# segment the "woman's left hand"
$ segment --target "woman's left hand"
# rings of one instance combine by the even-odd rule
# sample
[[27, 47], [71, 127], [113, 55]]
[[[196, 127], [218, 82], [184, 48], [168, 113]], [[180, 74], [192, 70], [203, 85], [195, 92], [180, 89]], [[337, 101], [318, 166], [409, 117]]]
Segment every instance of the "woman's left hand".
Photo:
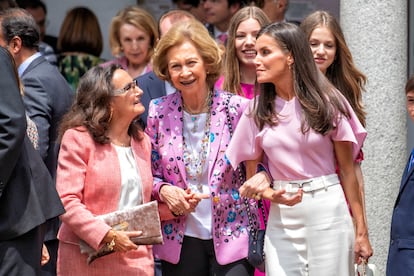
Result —
[[163, 185], [160, 191], [161, 198], [167, 205], [172, 213], [176, 215], [183, 215], [185, 210], [187, 210], [191, 208], [190, 204], [187, 200], [188, 194], [186, 191], [179, 187], [171, 185]]
[[362, 261], [368, 262], [368, 260], [373, 254], [373, 250], [370, 243], [367, 235], [360, 235], [362, 236], [357, 236], [355, 240], [355, 262], [360, 265]]

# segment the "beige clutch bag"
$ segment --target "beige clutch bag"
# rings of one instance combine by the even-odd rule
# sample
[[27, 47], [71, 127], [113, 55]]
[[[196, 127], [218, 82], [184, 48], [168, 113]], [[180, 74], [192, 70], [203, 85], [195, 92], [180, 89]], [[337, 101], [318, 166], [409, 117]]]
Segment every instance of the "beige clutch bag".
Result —
[[[115, 230], [120, 231], [141, 231], [143, 232], [141, 236], [131, 239], [136, 245], [146, 245], [161, 244], [163, 243], [163, 239], [161, 231], [160, 219], [158, 209], [158, 205], [157, 201], [152, 201], [128, 209], [117, 211], [96, 217], [103, 220]], [[105, 245], [98, 251], [96, 251], [90, 247], [87, 243], [81, 240], [80, 245], [80, 250], [82, 254], [88, 254], [88, 264], [100, 257], [113, 253], [113, 251], [109, 249], [107, 245]]]

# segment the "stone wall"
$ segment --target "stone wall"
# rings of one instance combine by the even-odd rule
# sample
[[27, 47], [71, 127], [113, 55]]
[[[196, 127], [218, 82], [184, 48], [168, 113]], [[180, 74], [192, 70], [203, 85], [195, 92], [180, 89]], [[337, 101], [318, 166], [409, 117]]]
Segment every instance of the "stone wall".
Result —
[[407, 159], [407, 123], [404, 88], [407, 77], [407, 45], [408, 41], [407, 22], [407, 1], [395, 0], [341, 0], [340, 7], [340, 21], [355, 61], [361, 71], [367, 75], [368, 81], [364, 95], [364, 101], [367, 113], [367, 126], [368, 136], [364, 146], [365, 160], [362, 166], [365, 181], [367, 214], [370, 236], [374, 251], [372, 262], [378, 266], [381, 275], [385, 275], [385, 271], [388, 248], [391, 216], [393, 207], [399, 187], [401, 176]]

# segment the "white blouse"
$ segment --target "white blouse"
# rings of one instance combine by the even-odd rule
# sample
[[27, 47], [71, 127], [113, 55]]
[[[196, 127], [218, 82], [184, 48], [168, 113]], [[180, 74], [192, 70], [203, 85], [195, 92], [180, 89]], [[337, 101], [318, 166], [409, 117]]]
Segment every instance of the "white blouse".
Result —
[[136, 161], [134, 157], [133, 152], [131, 147], [125, 147], [119, 146], [112, 144], [116, 150], [118, 157], [120, 165], [121, 175], [121, 189], [118, 207], [118, 210], [126, 209], [127, 208], [142, 204], [143, 201], [142, 196], [142, 181], [139, 170], [137, 166]]

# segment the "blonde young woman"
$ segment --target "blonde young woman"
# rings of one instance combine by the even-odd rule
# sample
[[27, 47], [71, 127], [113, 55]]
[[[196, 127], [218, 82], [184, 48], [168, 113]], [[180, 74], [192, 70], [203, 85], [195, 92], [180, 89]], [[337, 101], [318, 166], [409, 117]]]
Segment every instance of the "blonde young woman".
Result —
[[[252, 99], [255, 95], [256, 70], [256, 66], [254, 62], [256, 55], [255, 45], [256, 41], [256, 37], [261, 28], [270, 23], [269, 19], [261, 8], [254, 6], [248, 6], [237, 11], [230, 21], [229, 34], [225, 53], [223, 74], [216, 83], [215, 86], [224, 90], [229, 91], [247, 98]], [[267, 216], [270, 204], [269, 201], [263, 200], [264, 215]], [[261, 219], [261, 228], [265, 228], [264, 218], [261, 211], [258, 212]], [[256, 269], [255, 274], [257, 276], [265, 274]], [[252, 176], [248, 173], [247, 177]]]
[[254, 97], [254, 87], [256, 79], [256, 70], [254, 60], [256, 53], [255, 49], [256, 35], [262, 27], [270, 23], [265, 13], [260, 8], [253, 6], [249, 6], [241, 9], [231, 18], [228, 34], [228, 38], [224, 61], [223, 75], [219, 79], [215, 85], [223, 90], [232, 92], [250, 99]]

